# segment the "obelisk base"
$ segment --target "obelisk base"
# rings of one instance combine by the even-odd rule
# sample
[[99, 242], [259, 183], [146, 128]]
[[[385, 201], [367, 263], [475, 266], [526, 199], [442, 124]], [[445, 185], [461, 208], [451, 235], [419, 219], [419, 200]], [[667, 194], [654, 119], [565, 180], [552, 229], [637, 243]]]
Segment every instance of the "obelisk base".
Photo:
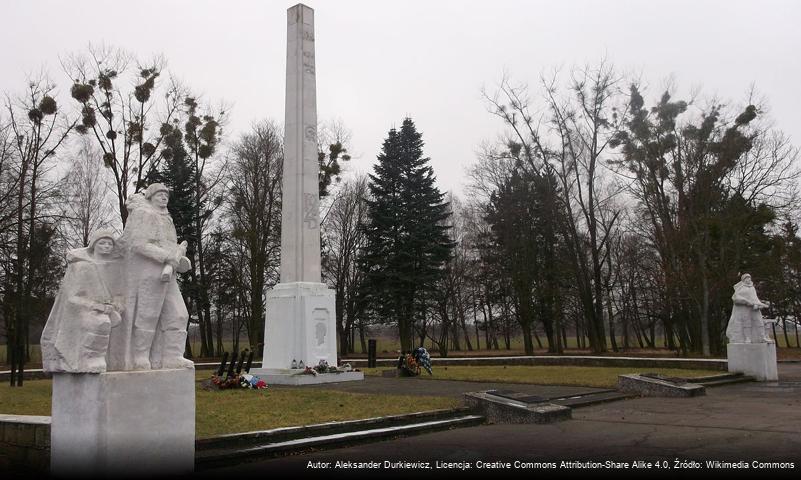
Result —
[[53, 373], [51, 435], [51, 473], [57, 476], [74, 477], [138, 476], [191, 473], [194, 469], [195, 441], [195, 368], [142, 371], [109, 372], [100, 374], [84, 373]]
[[769, 342], [761, 343], [729, 343], [727, 346], [728, 372], [736, 372], [755, 377], [759, 381], [778, 381], [776, 347], [775, 343]]
[[318, 375], [294, 375], [302, 371], [299, 367], [302, 361], [304, 366], [315, 367], [323, 360], [330, 366], [337, 366], [337, 356], [334, 291], [322, 283], [305, 282], [279, 283], [266, 294], [267, 312], [265, 330], [265, 347], [262, 368], [252, 369], [251, 373], [259, 376], [268, 383], [297, 385], [302, 384], [336, 382], [363, 379], [360, 372]]

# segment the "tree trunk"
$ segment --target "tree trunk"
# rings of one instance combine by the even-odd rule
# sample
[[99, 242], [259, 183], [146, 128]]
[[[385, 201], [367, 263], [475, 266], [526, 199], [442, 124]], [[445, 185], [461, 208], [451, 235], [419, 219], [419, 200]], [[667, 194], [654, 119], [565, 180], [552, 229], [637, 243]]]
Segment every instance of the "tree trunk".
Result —
[[610, 344], [614, 352], [618, 352], [618, 348], [614, 326], [614, 318], [611, 303], [609, 300], [607, 303], [607, 312], [609, 327]]
[[698, 258], [698, 265], [701, 271], [702, 293], [702, 299], [700, 321], [700, 339], [701, 353], [705, 356], [711, 356], [709, 332], [709, 288], [706, 267], [706, 254], [699, 251]]
[[525, 354], [530, 356], [534, 355], [534, 349], [532, 340], [531, 335], [531, 325], [529, 324], [521, 323], [521, 328], [523, 333], [524, 347]]
[[357, 325], [358, 325], [360, 343], [361, 349], [361, 353], [365, 354], [368, 350], [367, 344], [366, 337], [365, 327], [362, 319], [360, 318]]
[[536, 329], [537, 328], [532, 328], [531, 331], [535, 340], [539, 349], [542, 349], [543, 347], [541, 340], [538, 335]]

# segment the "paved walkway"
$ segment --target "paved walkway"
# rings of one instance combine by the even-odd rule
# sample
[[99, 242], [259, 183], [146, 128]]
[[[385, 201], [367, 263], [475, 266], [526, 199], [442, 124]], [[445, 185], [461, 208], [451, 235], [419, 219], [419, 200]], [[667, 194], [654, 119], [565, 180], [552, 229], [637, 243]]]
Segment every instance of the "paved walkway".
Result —
[[[364, 381], [359, 381], [306, 386], [302, 388], [317, 388], [325, 390], [334, 390], [358, 393], [449, 397], [462, 398], [465, 392], [469, 392], [499, 389], [509, 389], [521, 392], [544, 397], [578, 395], [607, 390], [597, 388], [569, 386], [552, 386], [517, 384], [490, 382], [477, 382], [442, 380], [418, 378], [387, 378], [372, 376], [366, 376]], [[269, 388], [298, 388], [275, 385]]]
[[[217, 469], [197, 474], [219, 476], [283, 472], [326, 477], [370, 478], [418, 475], [455, 476], [465, 469], [482, 476], [497, 474], [516, 477], [604, 470], [596, 465], [584, 463], [571, 471], [561, 468], [561, 461], [598, 462], [651, 462], [650, 468], [627, 471], [649, 476], [665, 471], [654, 466], [654, 462], [665, 462], [673, 475], [710, 472], [692, 468], [677, 471], [675, 461], [686, 461], [685, 466], [707, 468], [707, 461], [730, 462], [734, 467], [713, 470], [727, 476], [735, 472], [748, 472], [751, 476], [799, 478], [801, 463], [801, 364], [781, 364], [779, 368], [780, 382], [739, 384], [707, 389], [707, 396], [691, 398], [640, 398], [576, 409], [572, 420], [548, 425], [490, 425], [448, 431], [290, 457], [241, 464], [231, 468]], [[428, 380], [416, 380], [424, 383], [426, 392], [450, 394], [461, 389], [465, 391], [484, 389], [485, 384]], [[358, 469], [334, 468], [336, 462], [378, 462]], [[569, 388], [494, 384], [535, 394], [543, 388]], [[360, 388], [391, 388], [391, 378], [367, 383]], [[392, 462], [430, 462], [428, 470], [419, 465], [393, 465]], [[759, 467], [782, 462], [785, 467], [767, 472]], [[485, 470], [478, 462], [499, 462], [495, 469]], [[463, 462], [448, 468], [437, 468], [437, 462]], [[535, 463], [555, 462], [548, 470]], [[524, 462], [517, 469], [514, 462]], [[353, 392], [359, 387], [348, 387]]]

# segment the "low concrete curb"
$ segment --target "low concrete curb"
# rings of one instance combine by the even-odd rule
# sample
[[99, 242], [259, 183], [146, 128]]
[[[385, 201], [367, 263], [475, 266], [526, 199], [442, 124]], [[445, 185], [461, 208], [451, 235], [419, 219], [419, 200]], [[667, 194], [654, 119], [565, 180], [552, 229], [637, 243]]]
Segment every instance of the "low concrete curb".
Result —
[[638, 374], [630, 374], [628, 375], [619, 375], [618, 380], [618, 390], [623, 392], [636, 394], [641, 396], [654, 397], [692, 397], [704, 395], [706, 394], [704, 386], [691, 383], [674, 382], [666, 378], [657, 378], [653, 376], [645, 376]]
[[[589, 366], [612, 367], [657, 368], [676, 368], [714, 370], [727, 371], [727, 359], [663, 358], [620, 357], [595, 356], [512, 356], [508, 357], [474, 357], [452, 358], [431, 358], [433, 366], [454, 366], [507, 365], [560, 366]], [[367, 364], [367, 359], [345, 359], [341, 362], [346, 362], [355, 367], [365, 368]], [[378, 367], [395, 366], [398, 359], [376, 359]]]
[[291, 370], [251, 369], [250, 373], [257, 376], [269, 385], [289, 385], [293, 386], [312, 385], [364, 380], [364, 376], [363, 372], [349, 372], [329, 373], [313, 375], [295, 373]]
[[438, 420], [473, 413], [471, 409], [464, 407], [459, 408], [435, 410], [354, 420], [329, 422], [318, 424], [285, 427], [267, 430], [221, 435], [196, 440], [196, 449], [200, 451], [231, 446], [251, 445], [256, 443], [275, 442], [314, 436], [349, 432], [372, 428], [384, 428], [408, 423]]
[[464, 394], [465, 404], [484, 417], [492, 423], [501, 424], [545, 424], [572, 419], [572, 408], [545, 402], [541, 403], [530, 404], [492, 395], [486, 392], [470, 392]]
[[47, 471], [50, 461], [50, 432], [51, 418], [47, 416], [15, 415], [0, 414], [0, 471], [8, 470], [32, 472], [40, 472]]
[[196, 468], [203, 469], [229, 465], [232, 458], [245, 459], [254, 459], [297, 454], [313, 449], [347, 446], [365, 442], [464, 427], [476, 426], [486, 422], [484, 417], [474, 414], [467, 407], [374, 418], [276, 429], [264, 431], [219, 436], [196, 440]]

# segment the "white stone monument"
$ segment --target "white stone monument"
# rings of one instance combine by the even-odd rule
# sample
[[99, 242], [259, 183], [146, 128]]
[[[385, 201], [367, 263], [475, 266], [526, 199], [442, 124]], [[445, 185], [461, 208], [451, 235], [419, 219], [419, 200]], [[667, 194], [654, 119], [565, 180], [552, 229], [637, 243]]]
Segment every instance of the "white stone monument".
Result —
[[770, 306], [758, 299], [750, 274], [742, 274], [741, 281], [734, 286], [732, 313], [726, 331], [729, 342], [727, 346], [728, 371], [741, 373], [755, 377], [758, 381], [778, 381], [776, 349], [775, 343], [766, 332], [765, 322], [762, 318], [761, 309]]
[[93, 234], [88, 247], [70, 251], [67, 256], [68, 267], [42, 335], [41, 344], [44, 370], [53, 374], [51, 433], [51, 473], [60, 476], [134, 476], [190, 473], [194, 468], [195, 422], [194, 364], [183, 358], [188, 315], [175, 275], [191, 268], [185, 254], [186, 243], [178, 244], [174, 225], [167, 209], [168, 191], [164, 185], [154, 184], [128, 200], [129, 217], [122, 237], [117, 240], [113, 232], [99, 231]]
[[316, 367], [322, 360], [331, 366], [337, 366], [337, 358], [334, 291], [321, 282], [321, 267], [317, 136], [314, 11], [304, 4], [297, 4], [287, 10], [287, 54], [284, 155], [282, 194], [282, 222], [280, 283], [266, 293], [265, 347], [262, 368], [251, 370], [270, 384], [296, 384], [337, 382], [363, 379], [362, 372], [349, 372], [318, 375], [298, 375], [306, 367]]

